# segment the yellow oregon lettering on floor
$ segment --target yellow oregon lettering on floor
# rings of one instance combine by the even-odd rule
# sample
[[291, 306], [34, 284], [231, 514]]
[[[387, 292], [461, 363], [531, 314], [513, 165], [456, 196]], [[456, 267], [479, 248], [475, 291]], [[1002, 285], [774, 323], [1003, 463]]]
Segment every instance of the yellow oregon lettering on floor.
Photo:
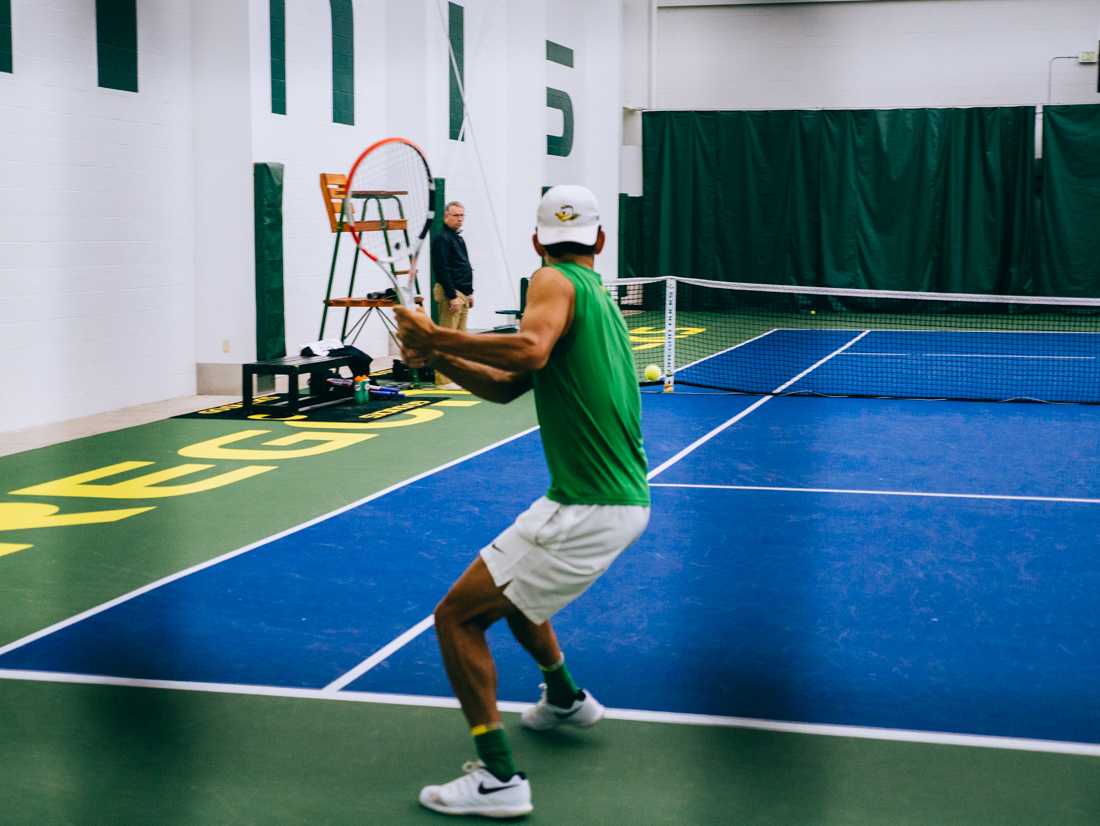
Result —
[[245, 430], [184, 447], [178, 451], [180, 455], [188, 458], [222, 460], [261, 460], [294, 459], [324, 454], [376, 437], [373, 433], [358, 435], [339, 433], [294, 433], [261, 443], [274, 448], [282, 448], [306, 442], [320, 442], [312, 446], [295, 450], [275, 449], [242, 449], [225, 447], [231, 444], [272, 433], [268, 430]]
[[109, 523], [119, 521], [156, 508], [154, 506], [75, 513], [61, 514], [59, 506], [50, 504], [28, 503], [0, 503], [0, 531], [33, 529]]
[[397, 428], [421, 424], [441, 418], [444, 414], [442, 410], [437, 410], [433, 408], [419, 408], [406, 411], [379, 421], [365, 422], [284, 422], [288, 427], [333, 430], [369, 430]]
[[215, 465], [203, 464], [185, 464], [150, 473], [131, 479], [111, 484], [91, 484], [96, 480], [114, 476], [156, 463], [144, 461], [127, 461], [13, 491], [12, 495], [61, 496], [114, 499], [142, 499], [180, 496], [215, 489], [277, 469], [277, 466], [254, 465], [226, 472], [195, 482], [173, 485], [161, 484], [167, 481], [211, 469]]
[[[199, 415], [214, 415], [235, 410], [239, 410], [243, 408], [243, 401], [239, 402], [234, 402], [198, 411]], [[255, 397], [253, 400], [254, 405], [265, 403], [269, 401], [275, 401], [279, 399], [279, 395], [267, 395]]]
[[[22, 530], [108, 523], [119, 521], [141, 513], [155, 509], [154, 506], [78, 513], [60, 514], [59, 506], [49, 504], [27, 503], [0, 503], [0, 531], [13, 530]], [[0, 557], [33, 547], [29, 544], [0, 543]]]

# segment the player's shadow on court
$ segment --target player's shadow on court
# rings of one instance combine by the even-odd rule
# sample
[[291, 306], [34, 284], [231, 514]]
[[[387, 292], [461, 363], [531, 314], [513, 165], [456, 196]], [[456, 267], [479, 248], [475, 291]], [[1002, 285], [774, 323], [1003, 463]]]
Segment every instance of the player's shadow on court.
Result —
[[75, 785], [70, 823], [92, 822], [99, 817], [120, 822], [140, 811], [148, 812], [150, 822], [168, 824], [196, 822], [192, 803], [201, 793], [205, 775], [218, 769], [203, 765], [195, 758], [193, 740], [200, 726], [192, 717], [188, 692], [121, 686], [79, 686], [79, 697], [69, 709], [75, 715], [70, 749]]

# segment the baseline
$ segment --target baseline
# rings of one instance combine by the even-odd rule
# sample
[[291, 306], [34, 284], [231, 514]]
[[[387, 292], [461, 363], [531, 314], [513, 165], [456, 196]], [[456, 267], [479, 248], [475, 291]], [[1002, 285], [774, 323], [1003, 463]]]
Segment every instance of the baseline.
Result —
[[[615, 708], [608, 707], [605, 716], [609, 719], [639, 722], [751, 729], [802, 734], [917, 743], [1100, 757], [1100, 744], [1083, 743], [1026, 738], [828, 724], [816, 724], [741, 717]], [[451, 697], [314, 689], [297, 689], [285, 687], [134, 679], [63, 673], [0, 670], [0, 680], [119, 686], [179, 691], [422, 707], [459, 709], [458, 701]], [[530, 703], [501, 701], [498, 706], [505, 712], [521, 713]]]

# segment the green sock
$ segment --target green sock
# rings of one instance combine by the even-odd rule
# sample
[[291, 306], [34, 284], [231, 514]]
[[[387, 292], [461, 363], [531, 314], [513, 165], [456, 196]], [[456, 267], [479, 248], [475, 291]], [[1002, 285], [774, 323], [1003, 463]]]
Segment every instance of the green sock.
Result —
[[563, 657], [558, 664], [549, 668], [540, 667], [543, 673], [547, 689], [547, 699], [551, 704], [560, 708], [569, 708], [578, 697], [580, 690], [574, 681], [566, 665]]
[[504, 729], [499, 727], [490, 728], [486, 731], [484, 726], [477, 726], [472, 731], [478, 756], [490, 772], [501, 781], [507, 781], [517, 772], [509, 742]]

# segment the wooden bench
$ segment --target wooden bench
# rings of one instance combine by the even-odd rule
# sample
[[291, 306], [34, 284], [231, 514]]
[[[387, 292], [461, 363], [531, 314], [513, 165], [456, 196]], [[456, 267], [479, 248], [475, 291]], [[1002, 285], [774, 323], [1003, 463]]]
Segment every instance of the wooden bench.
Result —
[[[345, 400], [352, 397], [355, 393], [351, 387], [333, 387], [325, 381], [329, 374], [344, 366], [351, 366], [351, 356], [289, 356], [284, 358], [255, 362], [242, 365], [242, 395], [244, 412], [249, 413], [253, 412], [253, 377], [264, 375], [288, 375], [288, 394], [286, 403], [263, 405], [263, 411], [291, 415], [295, 415], [304, 410]], [[304, 396], [300, 395], [299, 380], [304, 373], [310, 375], [309, 392]]]

